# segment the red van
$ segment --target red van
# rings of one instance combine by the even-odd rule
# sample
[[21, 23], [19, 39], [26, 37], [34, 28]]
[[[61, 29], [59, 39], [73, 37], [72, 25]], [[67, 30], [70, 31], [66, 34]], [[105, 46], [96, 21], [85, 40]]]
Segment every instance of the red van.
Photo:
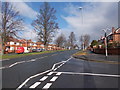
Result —
[[24, 48], [22, 47], [17, 47], [16, 53], [20, 54], [18, 53], [24, 53]]

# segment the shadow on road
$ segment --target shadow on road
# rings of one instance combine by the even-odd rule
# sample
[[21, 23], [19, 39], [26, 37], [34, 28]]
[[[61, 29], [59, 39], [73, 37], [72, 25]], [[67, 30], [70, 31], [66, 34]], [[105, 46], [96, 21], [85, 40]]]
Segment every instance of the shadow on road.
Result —
[[[94, 77], [94, 76], [85, 75], [83, 76], [84, 88], [96, 88]], [[90, 65], [89, 62], [84, 60], [84, 72], [87, 73], [92, 73], [92, 70]], [[84, 56], [86, 59], [88, 58]]]

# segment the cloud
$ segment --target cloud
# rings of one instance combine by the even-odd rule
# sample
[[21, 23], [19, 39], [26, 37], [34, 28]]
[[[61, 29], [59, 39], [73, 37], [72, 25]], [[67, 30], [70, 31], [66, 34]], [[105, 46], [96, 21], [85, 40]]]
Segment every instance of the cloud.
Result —
[[[119, 2], [119, 0], [47, 0], [48, 3], [49, 2]], [[27, 2], [45, 2], [46, 0], [2, 0], [4, 1], [15, 2], [13, 1], [18, 2], [24, 1]]]
[[[118, 24], [118, 7], [117, 3], [103, 2], [99, 3], [97, 2], [93, 2], [91, 3], [86, 3], [83, 5], [82, 6], [83, 7], [82, 11], [78, 10], [78, 6], [79, 8], [80, 6], [71, 4], [71, 3], [67, 5], [64, 9], [64, 12], [65, 10], [67, 14], [68, 12], [68, 16], [61, 16], [68, 24], [68, 26], [64, 28], [62, 28], [62, 32], [64, 32], [64, 33], [68, 31], [74, 31], [77, 37], [78, 37], [83, 34], [90, 34], [91, 38], [92, 39], [96, 39], [100, 38], [101, 35], [105, 35], [104, 34], [102, 31], [102, 29], [106, 28], [110, 28], [110, 30], [113, 26], [117, 28]], [[83, 19], [83, 23], [82, 21]]]
[[25, 24], [24, 28], [24, 32], [23, 30], [21, 37], [22, 36], [21, 38], [26, 39], [32, 39], [33, 41], [37, 41], [37, 32], [35, 32], [33, 28], [32, 29], [31, 25], [29, 25]]
[[36, 11], [35, 11], [24, 2], [12, 2], [11, 5], [12, 3], [15, 8], [15, 10], [19, 11], [20, 15], [24, 16], [25, 17], [29, 17], [27, 18], [34, 19], [36, 17], [37, 13]]

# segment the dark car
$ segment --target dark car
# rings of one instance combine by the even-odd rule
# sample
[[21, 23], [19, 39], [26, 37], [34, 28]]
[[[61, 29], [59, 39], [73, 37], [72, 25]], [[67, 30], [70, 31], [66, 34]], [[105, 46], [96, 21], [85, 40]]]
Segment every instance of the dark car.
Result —
[[40, 49], [37, 49], [37, 52], [42, 52], [44, 50]]
[[37, 52], [37, 49], [32, 49], [32, 52]]

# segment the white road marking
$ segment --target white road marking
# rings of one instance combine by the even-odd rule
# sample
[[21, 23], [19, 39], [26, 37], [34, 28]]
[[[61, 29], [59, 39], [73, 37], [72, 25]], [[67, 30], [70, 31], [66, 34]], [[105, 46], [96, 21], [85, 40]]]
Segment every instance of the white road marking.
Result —
[[32, 62], [36, 61], [37, 59], [41, 59], [49, 56], [43, 56], [45, 57], [37, 58], [25, 61], [16, 62], [12, 64], [7, 67], [0, 67], [0, 69], [10, 68], [14, 66], [19, 64]]
[[42, 82], [37, 82], [35, 83], [31, 86], [28, 88], [35, 88]]
[[61, 75], [62, 73], [63, 72], [59, 72], [55, 75]]
[[[82, 73], [70, 72], [60, 72], [63, 74], [72, 74], [85, 75], [89, 75], [98, 76], [102, 76], [115, 77], [120, 77], [120, 75], [113, 75], [105, 74], [101, 74], [89, 73]], [[55, 72], [53, 73], [57, 73], [59, 72]]]
[[0, 61], [1, 62], [6, 61], [11, 59], [3, 59], [1, 60]]
[[51, 72], [46, 75], [52, 75], [54, 73], [52, 72]]
[[59, 76], [55, 76], [49, 81], [55, 81], [58, 77]]
[[44, 76], [44, 77], [39, 80], [42, 81], [43, 81], [47, 79], [48, 77], [49, 76]]
[[49, 72], [53, 70], [51, 69], [46, 71], [45, 71], [41, 73], [34, 75], [26, 79], [16, 90], [18, 90], [22, 88], [29, 80], [36, 77]]
[[6, 67], [0, 67], [0, 71], [2, 69], [8, 68]]
[[[45, 71], [41, 73], [39, 73], [35, 75], [31, 76], [24, 81], [16, 90], [18, 90], [22, 88], [29, 80], [36, 77], [49, 72], [53, 70], [54, 70], [54, 68], [56, 64], [55, 63], [52, 67], [52, 69]], [[61, 62], [66, 62], [70, 60], [72, 57], [68, 59], [69, 60], [63, 61]]]
[[52, 84], [53, 83], [48, 83], [41, 89], [48, 89]]
[[[62, 61], [54, 64], [52, 68], [54, 71], [61, 67], [61, 66], [67, 62], [71, 59], [72, 59], [72, 57], [66, 60], [67, 61]], [[60, 65], [56, 68], [54, 67], [58, 64], [60, 64]], [[63, 63], [61, 64], [59, 63]]]
[[53, 56], [58, 55], [56, 54], [52, 54], [54, 55], [50, 55]]
[[10, 65], [9, 68], [10, 68], [18, 64], [18, 62], [15, 63]]

